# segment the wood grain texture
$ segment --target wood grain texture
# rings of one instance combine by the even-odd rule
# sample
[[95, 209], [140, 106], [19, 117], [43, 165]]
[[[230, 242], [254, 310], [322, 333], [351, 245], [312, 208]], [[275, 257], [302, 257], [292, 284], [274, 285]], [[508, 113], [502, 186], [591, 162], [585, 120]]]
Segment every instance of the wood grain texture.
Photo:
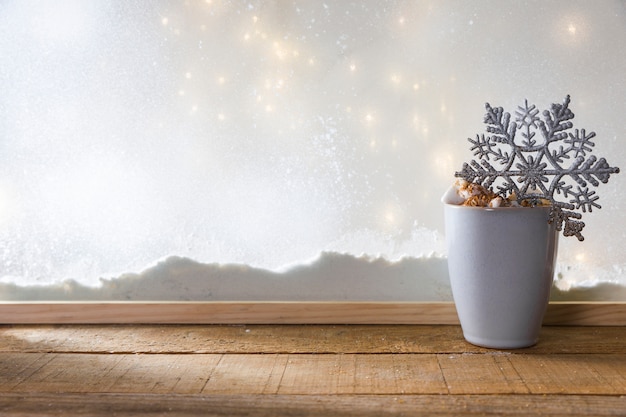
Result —
[[[177, 324], [185, 323], [208, 324], [403, 324], [459, 324], [454, 304], [449, 302], [415, 303], [369, 302], [168, 302], [0, 302], [0, 323], [36, 324], [59, 323], [84, 324], [128, 323]], [[626, 325], [626, 302], [551, 302], [548, 308], [544, 322], [550, 325]]]
[[330, 416], [345, 417], [417, 416], [460, 417], [464, 416], [490, 416], [525, 417], [537, 415], [557, 417], [610, 416], [625, 416], [626, 406], [624, 397], [608, 396], [555, 395], [538, 396], [534, 395], [403, 395], [354, 395], [334, 396], [312, 395], [212, 395], [208, 396], [188, 395], [84, 393], [55, 394], [51, 393], [0, 393], [0, 412], [6, 417], [29, 416], [82, 416], [105, 417], [148, 416], [191, 417], [201, 416], [218, 417], [240, 417], [247, 416], [266, 417], [282, 415], [296, 417]]
[[479, 348], [465, 343], [459, 326], [403, 325], [0, 325], [0, 416], [109, 416], [150, 415], [275, 416], [386, 416], [416, 415], [457, 416], [495, 415], [514, 416], [626, 416], [626, 327], [599, 327], [545, 326], [538, 345], [525, 349], [504, 351]]
[[[279, 353], [429, 353], [478, 353], [491, 351], [465, 342], [459, 326], [410, 325], [170, 325], [0, 325], [0, 352], [100, 353], [135, 353], [156, 354], [179, 353], [258, 353], [262, 354]], [[626, 354], [626, 327], [603, 326], [597, 327], [543, 326], [538, 345], [515, 351], [519, 353], [611, 353]]]
[[623, 355], [532, 355], [509, 357], [500, 353], [464, 354], [380, 354], [372, 355], [350, 354], [235, 354], [167, 355], [53, 354], [43, 359], [40, 354], [0, 353], [0, 366], [5, 369], [12, 367], [13, 371], [0, 375], [0, 392], [82, 392], [186, 394], [348, 395], [356, 394], [405, 395], [447, 394], [458, 395], [481, 394], [561, 394], [626, 395], [626, 362]]

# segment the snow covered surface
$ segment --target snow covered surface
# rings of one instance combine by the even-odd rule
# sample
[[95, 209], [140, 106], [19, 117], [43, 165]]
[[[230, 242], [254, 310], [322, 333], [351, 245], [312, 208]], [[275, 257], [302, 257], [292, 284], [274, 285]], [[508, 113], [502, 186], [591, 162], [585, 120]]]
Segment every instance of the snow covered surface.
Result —
[[[453, 301], [447, 277], [447, 261], [440, 257], [420, 258], [404, 258], [392, 263], [384, 259], [333, 253], [322, 253], [319, 257], [305, 264], [291, 267], [281, 271], [271, 271], [239, 264], [203, 264], [186, 258], [172, 257], [163, 260], [139, 273], [128, 273], [115, 278], [103, 279], [98, 286], [87, 286], [72, 280], [53, 285], [21, 287], [11, 283], [0, 283], [0, 295], [4, 301], [32, 300], [47, 301], [95, 300], [118, 301], [334, 301], [396, 301], [401, 302], [426, 301]], [[578, 287], [574, 290], [562, 291], [557, 287], [553, 288], [552, 300], [626, 300], [626, 287], [608, 283], [603, 283], [592, 287]]]
[[55, 286], [19, 288], [8, 284], [0, 284], [0, 293], [3, 299], [18, 300], [24, 298], [36, 300], [188, 300], [192, 301], [221, 300], [243, 301], [254, 300], [265, 301], [288, 300], [299, 301], [344, 300], [431, 301], [450, 299], [450, 291], [447, 285], [446, 260], [439, 258], [422, 259], [406, 258], [393, 263], [380, 258], [357, 257], [333, 253], [323, 253], [320, 257], [307, 263], [276, 272], [238, 264], [202, 264], [186, 258], [171, 257], [162, 261], [140, 273], [129, 273], [113, 279], [104, 279], [98, 287], [86, 287], [74, 281], [68, 282]]
[[[513, 110], [525, 97], [541, 108], [570, 93], [577, 123], [596, 132], [596, 150], [618, 168], [626, 166], [626, 125], [622, 122], [626, 109], [626, 9], [623, 1], [357, 1], [149, 1], [93, 2], [73, 0], [46, 1], [0, 1], [0, 286], [0, 299], [196, 299], [200, 297], [251, 299], [349, 298], [437, 300], [448, 297], [442, 208], [438, 200], [464, 162], [471, 158], [466, 139], [483, 129], [484, 102]], [[603, 210], [586, 215], [585, 242], [560, 239], [558, 287], [572, 296], [615, 297], [626, 284], [626, 201], [621, 174], [601, 189]]]

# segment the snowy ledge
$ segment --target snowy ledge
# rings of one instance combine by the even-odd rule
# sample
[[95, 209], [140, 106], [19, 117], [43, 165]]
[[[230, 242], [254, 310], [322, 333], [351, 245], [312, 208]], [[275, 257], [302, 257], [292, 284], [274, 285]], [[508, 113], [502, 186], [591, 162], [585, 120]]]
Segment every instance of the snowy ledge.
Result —
[[[128, 273], [115, 278], [100, 279], [100, 286], [92, 287], [83, 285], [73, 280], [45, 286], [21, 286], [14, 283], [0, 283], [0, 300], [5, 302], [60, 301], [86, 302], [95, 301], [165, 301], [169, 302], [244, 301], [315, 302], [337, 301], [356, 302], [451, 302], [452, 298], [447, 275], [447, 260], [442, 257], [405, 258], [395, 261], [390, 261], [383, 258], [325, 252], [313, 261], [297, 265], [281, 271], [273, 271], [236, 264], [207, 264], [180, 257], [170, 257], [139, 273]], [[551, 297], [551, 301], [626, 301], [626, 286], [604, 282], [592, 286], [571, 288], [566, 291], [554, 286]]]

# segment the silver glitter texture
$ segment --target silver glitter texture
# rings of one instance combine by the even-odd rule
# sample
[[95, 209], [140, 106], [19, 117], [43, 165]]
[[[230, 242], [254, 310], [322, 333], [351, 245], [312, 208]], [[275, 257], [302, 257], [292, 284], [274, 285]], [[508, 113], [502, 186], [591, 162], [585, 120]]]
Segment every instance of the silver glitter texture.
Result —
[[[598, 203], [599, 196], [589, 187], [596, 187], [601, 183], [607, 183], [611, 174], [619, 173], [619, 168], [610, 166], [605, 158], [597, 158], [590, 154], [594, 145], [595, 132], [588, 132], [584, 129], [572, 129], [574, 114], [569, 108], [570, 100], [569, 94], [561, 104], [555, 103], [539, 117], [539, 110], [527, 100], [515, 111], [515, 120], [511, 122], [511, 115], [500, 107], [493, 107], [487, 102], [484, 121], [488, 134], [476, 135], [476, 139], [468, 138], [474, 155], [478, 158], [464, 164], [461, 171], [456, 172], [455, 176], [480, 184], [506, 197], [514, 194], [518, 202], [525, 201], [536, 206], [541, 199], [549, 200], [551, 204], [550, 222], [556, 222], [558, 231], [563, 231], [563, 236], [576, 236], [581, 242], [584, 238], [581, 232], [585, 225], [580, 212], [592, 212], [593, 208], [602, 208]], [[563, 201], [556, 200], [559, 195]]]

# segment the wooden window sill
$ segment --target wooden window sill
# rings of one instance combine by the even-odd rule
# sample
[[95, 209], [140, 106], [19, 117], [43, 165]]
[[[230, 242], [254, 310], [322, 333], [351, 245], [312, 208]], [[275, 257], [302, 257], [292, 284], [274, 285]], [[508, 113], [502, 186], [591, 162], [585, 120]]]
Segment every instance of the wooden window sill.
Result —
[[[56, 323], [87, 324], [106, 324], [110, 323], [127, 324], [237, 324], [241, 323], [252, 324], [440, 324], [449, 325], [459, 323], [454, 303], [450, 302], [257, 302], [226, 302], [0, 302], [0, 324], [51, 324]], [[549, 325], [597, 325], [626, 326], [626, 302], [550, 302], [543, 323]]]
[[497, 415], [520, 416], [538, 415], [573, 416], [626, 415], [626, 327], [545, 326], [538, 345], [526, 349], [505, 351], [484, 349], [465, 343], [458, 325], [147, 325], [0, 325], [0, 408], [3, 416], [40, 415], [58, 416], [91, 415], [99, 416], [150, 414], [180, 416], [203, 415], [291, 415], [302, 416], [325, 415], [359, 416], [368, 415]]

